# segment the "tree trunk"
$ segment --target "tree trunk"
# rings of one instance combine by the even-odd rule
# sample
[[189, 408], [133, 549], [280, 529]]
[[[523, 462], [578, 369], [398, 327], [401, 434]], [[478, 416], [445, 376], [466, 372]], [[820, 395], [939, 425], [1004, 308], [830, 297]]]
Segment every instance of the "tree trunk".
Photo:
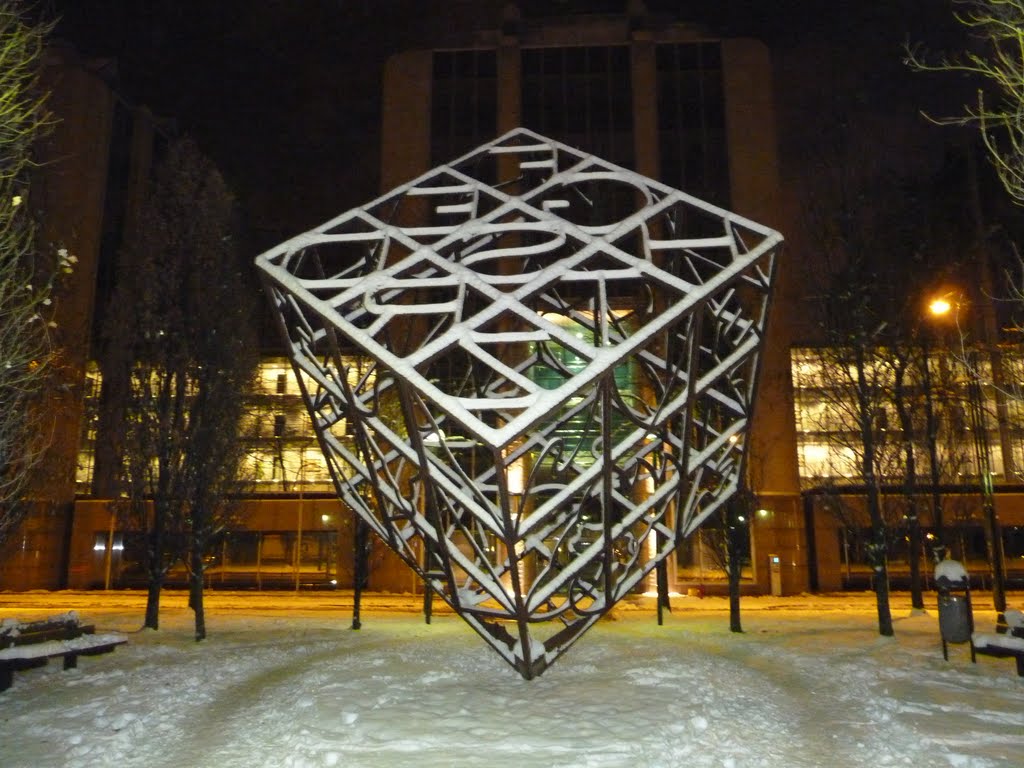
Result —
[[735, 567], [731, 567], [728, 575], [729, 591], [730, 625], [730, 631], [736, 633], [743, 633], [741, 621], [740, 606], [740, 575], [739, 568]]
[[156, 630], [159, 624], [159, 605], [165, 572], [164, 561], [163, 511], [154, 505], [154, 517], [146, 554], [148, 560], [147, 567], [149, 579], [147, 601], [145, 616], [144, 627]]
[[162, 588], [162, 579], [158, 577], [155, 578], [151, 576], [148, 586], [147, 601], [145, 613], [144, 628], [156, 630], [159, 628], [159, 605]]
[[884, 526], [873, 524], [872, 547], [872, 562], [879, 629], [879, 634], [883, 636], [893, 636], [894, 632], [889, 597], [889, 585], [885, 554], [886, 546], [886, 540]]
[[871, 523], [872, 539], [870, 546], [870, 558], [873, 571], [873, 580], [877, 606], [879, 633], [884, 636], [894, 636], [894, 631], [889, 600], [889, 584], [887, 568], [887, 539], [885, 526], [881, 511], [875, 468], [876, 458], [873, 411], [868, 396], [866, 349], [863, 344], [856, 346], [856, 366], [858, 406], [861, 436], [863, 446], [862, 469], [866, 490], [866, 500]]
[[206, 635], [204, 604], [204, 575], [202, 550], [194, 545], [191, 553], [190, 584], [190, 591], [189, 604], [194, 613], [195, 637], [197, 642], [205, 639]]
[[728, 567], [727, 571], [729, 595], [730, 621], [730, 631], [736, 633], [743, 633], [740, 611], [740, 587], [742, 571], [742, 540], [747, 534], [747, 524], [738, 522], [749, 512], [748, 505], [735, 498], [729, 502], [726, 536], [727, 556]]
[[355, 547], [355, 563], [353, 616], [351, 628], [358, 631], [362, 626], [361, 617], [361, 601], [362, 593], [368, 583], [369, 537], [369, 526], [358, 514], [354, 514], [355, 533], [354, 537]]
[[916, 479], [917, 472], [915, 448], [913, 440], [914, 430], [913, 418], [910, 410], [908, 394], [905, 386], [906, 362], [905, 357], [895, 371], [894, 402], [900, 423], [904, 456], [904, 493], [907, 510], [906, 516], [909, 538], [909, 548], [908, 559], [912, 608], [916, 610], [924, 610], [923, 592], [921, 580], [920, 557], [922, 550], [922, 540], [918, 510]]
[[920, 562], [923, 547], [923, 543], [917, 506], [917, 501], [912, 497], [908, 497], [910, 508], [908, 515], [909, 537], [909, 561], [912, 608], [916, 610], [924, 610], [924, 604]]

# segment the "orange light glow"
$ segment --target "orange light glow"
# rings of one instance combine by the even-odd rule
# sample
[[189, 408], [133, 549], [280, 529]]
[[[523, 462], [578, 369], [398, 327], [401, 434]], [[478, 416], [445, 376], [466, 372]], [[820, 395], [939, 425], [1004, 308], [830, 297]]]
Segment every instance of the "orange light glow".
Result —
[[948, 314], [952, 308], [951, 302], [946, 297], [939, 297], [934, 299], [929, 303], [928, 308], [930, 313], [937, 316], [942, 316]]

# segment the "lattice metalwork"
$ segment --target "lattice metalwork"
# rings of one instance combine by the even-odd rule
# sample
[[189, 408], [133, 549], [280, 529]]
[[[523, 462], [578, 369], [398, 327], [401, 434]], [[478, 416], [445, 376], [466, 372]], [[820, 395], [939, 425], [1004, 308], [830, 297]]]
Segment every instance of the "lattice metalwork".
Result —
[[[740, 475], [779, 234], [691, 196], [521, 128], [275, 248], [257, 259], [340, 497], [525, 679], [538, 675], [620, 599], [642, 588], [650, 571], [735, 491]], [[358, 376], [345, 369], [340, 352], [354, 350], [375, 362]]]

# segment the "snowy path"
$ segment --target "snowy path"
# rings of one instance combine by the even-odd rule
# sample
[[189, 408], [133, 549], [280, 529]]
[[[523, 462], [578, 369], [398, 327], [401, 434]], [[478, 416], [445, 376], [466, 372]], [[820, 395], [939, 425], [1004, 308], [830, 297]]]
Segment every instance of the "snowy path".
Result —
[[[160, 632], [137, 633], [113, 655], [85, 660], [78, 670], [61, 671], [59, 665], [17, 674], [13, 688], [0, 695], [0, 766], [77, 766], [256, 768], [260, 766], [380, 768], [577, 766], [581, 768], [710, 766], [916, 766], [988, 768], [1024, 765], [1024, 685], [1009, 662], [985, 658], [972, 667], [965, 647], [953, 647], [949, 664], [942, 659], [934, 615], [897, 615], [896, 638], [878, 638], [871, 614], [855, 606], [846, 611], [831, 606], [747, 612], [744, 635], [730, 635], [721, 611], [677, 611], [659, 628], [649, 610], [624, 610], [617, 621], [603, 621], [541, 678], [527, 683], [502, 663], [459, 619], [441, 615], [428, 627], [416, 615], [393, 612], [370, 615], [360, 633], [349, 631], [347, 614], [248, 615], [237, 607], [213, 613], [208, 642], [191, 642], [187, 612], [171, 609]], [[139, 616], [118, 612], [104, 619], [122, 630]]]

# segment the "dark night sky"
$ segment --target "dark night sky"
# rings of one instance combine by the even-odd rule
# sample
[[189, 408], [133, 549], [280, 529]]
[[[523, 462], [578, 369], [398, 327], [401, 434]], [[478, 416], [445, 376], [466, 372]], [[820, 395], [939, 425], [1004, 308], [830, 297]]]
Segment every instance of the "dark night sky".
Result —
[[[240, 200], [256, 239], [296, 233], [377, 195], [380, 69], [388, 54], [409, 48], [445, 45], [455, 17], [494, 29], [503, 3], [462, 0], [50, 0], [63, 17], [57, 30], [85, 55], [117, 59], [120, 91], [132, 102], [146, 104], [196, 137], [221, 167]], [[941, 154], [942, 143], [956, 141], [954, 129], [934, 127], [919, 117], [920, 109], [949, 114], [959, 111], [957, 85], [948, 78], [910, 73], [901, 62], [904, 41], [922, 40], [939, 49], [957, 38], [947, 2], [894, 0], [721, 0], [717, 2], [647, 2], [651, 12], [669, 12], [722, 34], [763, 38], [773, 51], [784, 179], [799, 177], [801, 149], [839, 116], [851, 115], [882, 143], [876, 150], [899, 164], [918, 157], [926, 166]], [[519, 3], [526, 17], [546, 12], [625, 7], [625, 2], [544, 1]]]

